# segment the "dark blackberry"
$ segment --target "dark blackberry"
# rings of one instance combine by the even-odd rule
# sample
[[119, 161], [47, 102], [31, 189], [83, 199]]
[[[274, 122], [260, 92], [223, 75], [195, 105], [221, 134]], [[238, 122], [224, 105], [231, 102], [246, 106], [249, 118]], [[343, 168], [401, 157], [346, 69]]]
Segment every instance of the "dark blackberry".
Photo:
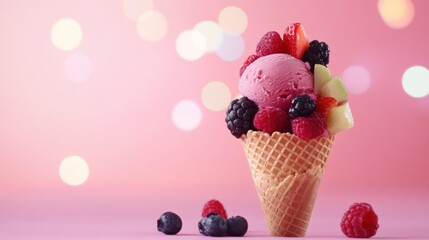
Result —
[[172, 212], [164, 212], [157, 221], [157, 227], [158, 231], [162, 232], [168, 235], [174, 235], [176, 234], [181, 230], [182, 226], [182, 222], [180, 217], [176, 214]]
[[241, 138], [242, 134], [246, 134], [250, 130], [256, 130], [253, 124], [253, 120], [258, 110], [257, 105], [251, 100], [246, 97], [241, 97], [243, 98], [233, 100], [227, 110], [225, 120], [227, 126], [231, 133], [233, 135], [237, 138]]
[[314, 40], [309, 43], [309, 45], [310, 45], [308, 50], [304, 53], [302, 60], [303, 62], [307, 62], [310, 64], [311, 68], [311, 72], [314, 73], [314, 68], [315, 64], [320, 64], [326, 66], [329, 62], [329, 56], [330, 52], [329, 47], [325, 42], [319, 42], [318, 40]]
[[314, 112], [316, 108], [316, 104], [314, 100], [308, 95], [303, 94], [305, 95], [299, 95], [292, 100], [291, 105], [289, 112], [290, 120], [292, 120], [299, 117], [306, 117], [310, 115]]

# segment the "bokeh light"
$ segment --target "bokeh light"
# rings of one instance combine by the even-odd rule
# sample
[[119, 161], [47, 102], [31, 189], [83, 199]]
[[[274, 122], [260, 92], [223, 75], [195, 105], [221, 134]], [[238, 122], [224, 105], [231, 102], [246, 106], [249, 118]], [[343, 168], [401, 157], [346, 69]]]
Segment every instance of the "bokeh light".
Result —
[[64, 18], [55, 22], [51, 30], [51, 40], [55, 47], [60, 50], [67, 51], [75, 49], [81, 43], [83, 35], [82, 30], [80, 24], [76, 20], [68, 18]]
[[206, 108], [213, 111], [217, 111], [224, 110], [230, 104], [231, 98], [231, 92], [228, 86], [222, 82], [217, 81], [213, 81], [205, 85], [202, 91], [201, 97], [203, 103]]
[[405, 71], [402, 78], [402, 86], [405, 92], [410, 96], [416, 98], [421, 98], [426, 96], [429, 95], [429, 70], [426, 68], [422, 66], [412, 66]]
[[246, 29], [248, 24], [248, 19], [246, 13], [241, 9], [235, 6], [230, 6], [221, 10], [221, 11], [218, 16], [218, 22], [222, 29], [226, 32], [232, 34], [239, 34], [243, 33]]
[[138, 17], [137, 24], [137, 30], [141, 38], [146, 41], [151, 42], [156, 42], [161, 40], [166, 35], [168, 28], [168, 24], [166, 19], [163, 14], [154, 10], [150, 10], [143, 13]]
[[176, 50], [180, 57], [181, 57], [186, 60], [193, 61], [198, 59], [202, 57], [206, 51], [207, 47], [206, 40], [203, 34], [198, 31], [192, 30], [187, 30], [181, 33], [180, 33], [176, 40]]
[[152, 10], [154, 6], [153, 0], [124, 0], [123, 5], [123, 10], [126, 17], [132, 20], [138, 20], [139, 16], [143, 13], [149, 10]]
[[93, 66], [92, 62], [88, 56], [84, 54], [80, 53], [73, 53], [68, 56], [65, 61], [64, 66], [65, 76], [66, 74], [67, 78], [73, 81], [79, 82], [84, 81], [88, 79], [92, 71], [92, 66]]
[[202, 112], [198, 104], [193, 101], [189, 100], [183, 100], [175, 105], [172, 112], [172, 120], [175, 126], [179, 129], [184, 131], [188, 131], [193, 130], [198, 127], [201, 122], [202, 118]]
[[223, 38], [223, 32], [222, 28], [215, 22], [206, 20], [208, 21], [204, 21], [197, 23], [193, 29], [194, 30], [200, 32], [204, 37], [206, 41], [206, 52], [213, 52], [217, 50], [215, 49], [218, 49], [222, 42]]
[[378, 10], [384, 22], [390, 27], [396, 29], [400, 29], [408, 26], [411, 22], [414, 16], [414, 6], [411, 0], [378, 0]]
[[241, 57], [241, 56], [244, 52], [245, 48], [245, 44], [243, 39], [240, 35], [236, 35], [224, 34], [224, 38], [221, 45], [217, 50], [216, 52], [219, 57], [223, 60], [228, 61], [232, 61], [236, 60]]
[[371, 77], [368, 71], [368, 70], [361, 66], [355, 65], [356, 66], [351, 66], [346, 69], [343, 73], [342, 77], [347, 89], [350, 93], [357, 94], [357, 95], [365, 93], [370, 88], [371, 84]]
[[60, 165], [59, 170], [60, 177], [63, 182], [69, 185], [74, 186], [80, 185], [86, 182], [88, 178], [89, 174], [89, 167], [86, 161], [82, 158], [78, 156], [70, 156], [63, 160]]

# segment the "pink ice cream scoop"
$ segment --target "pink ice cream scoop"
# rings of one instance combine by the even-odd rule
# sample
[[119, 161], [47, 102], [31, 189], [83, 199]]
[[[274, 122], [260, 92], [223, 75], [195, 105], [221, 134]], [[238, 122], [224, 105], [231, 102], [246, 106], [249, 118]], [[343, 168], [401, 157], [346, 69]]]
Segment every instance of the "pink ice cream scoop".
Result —
[[240, 79], [239, 84], [239, 89], [242, 94], [256, 103], [260, 108], [267, 107], [274, 107], [283, 109], [286, 111], [290, 108], [291, 102], [297, 95], [313, 93], [313, 87], [314, 81], [309, 66], [300, 60], [286, 54], [271, 54], [258, 59], [247, 67]]

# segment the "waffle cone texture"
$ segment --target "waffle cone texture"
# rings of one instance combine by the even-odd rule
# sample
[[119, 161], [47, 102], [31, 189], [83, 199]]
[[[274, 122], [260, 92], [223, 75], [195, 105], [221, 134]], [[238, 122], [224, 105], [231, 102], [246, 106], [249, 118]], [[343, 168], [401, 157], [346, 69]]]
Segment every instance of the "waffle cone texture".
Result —
[[304, 237], [309, 223], [320, 183], [324, 170], [335, 136], [317, 138], [309, 141], [304, 140], [293, 134], [275, 132], [271, 135], [258, 131], [250, 131], [243, 138], [243, 145], [255, 185], [268, 226], [272, 235], [276, 236], [299, 237]]

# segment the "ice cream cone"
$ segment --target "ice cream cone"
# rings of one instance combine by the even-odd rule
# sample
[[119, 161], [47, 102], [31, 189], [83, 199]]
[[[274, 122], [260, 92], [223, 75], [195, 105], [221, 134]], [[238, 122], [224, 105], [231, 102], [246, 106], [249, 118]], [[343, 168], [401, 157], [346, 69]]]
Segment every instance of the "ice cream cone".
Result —
[[292, 134], [275, 132], [271, 135], [258, 131], [249, 131], [243, 139], [243, 144], [248, 162], [250, 167], [256, 188], [271, 234], [277, 236], [300, 237], [304, 237], [309, 223], [319, 186], [331, 147], [335, 136], [323, 137], [306, 141]]

